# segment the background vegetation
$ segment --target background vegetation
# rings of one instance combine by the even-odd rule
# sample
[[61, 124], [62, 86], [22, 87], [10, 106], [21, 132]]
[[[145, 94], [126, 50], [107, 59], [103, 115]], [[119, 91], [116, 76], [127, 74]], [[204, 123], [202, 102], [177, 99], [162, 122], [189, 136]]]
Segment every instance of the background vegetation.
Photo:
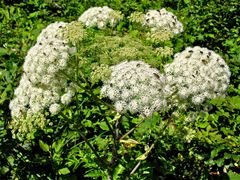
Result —
[[[0, 114], [0, 179], [94, 179], [111, 177], [117, 179], [239, 179], [240, 167], [240, 78], [240, 19], [238, 15], [240, 7], [239, 0], [230, 0], [226, 1], [218, 0], [156, 0], [152, 1], [146, 0], [133, 1], [115, 0], [77, 0], [0, 0]], [[120, 142], [119, 138], [142, 120], [130, 114], [119, 117], [105, 104], [101, 101], [92, 101], [100, 92], [96, 87], [85, 84], [88, 90], [80, 90], [76, 96], [76, 101], [64, 109], [62, 115], [50, 117], [52, 122], [46, 128], [34, 134], [34, 139], [24, 143], [12, 138], [11, 133], [6, 124], [11, 120], [8, 106], [22, 73], [22, 65], [27, 52], [35, 43], [37, 37], [43, 28], [56, 21], [64, 21], [69, 22], [77, 19], [89, 7], [104, 5], [120, 11], [126, 16], [135, 11], [145, 12], [149, 9], [159, 9], [164, 7], [175, 13], [184, 25], [184, 33], [172, 40], [171, 45], [176, 53], [185, 49], [185, 47], [198, 45], [215, 51], [225, 59], [231, 70], [231, 84], [228, 90], [228, 96], [224, 99], [215, 99], [210, 102], [212, 109], [208, 112], [180, 112], [174, 116], [169, 113], [159, 115], [155, 113], [153, 117], [146, 120], [128, 136], [127, 142]], [[120, 34], [126, 32], [137, 33], [126, 20], [117, 27]], [[184, 120], [193, 116], [194, 123]]]

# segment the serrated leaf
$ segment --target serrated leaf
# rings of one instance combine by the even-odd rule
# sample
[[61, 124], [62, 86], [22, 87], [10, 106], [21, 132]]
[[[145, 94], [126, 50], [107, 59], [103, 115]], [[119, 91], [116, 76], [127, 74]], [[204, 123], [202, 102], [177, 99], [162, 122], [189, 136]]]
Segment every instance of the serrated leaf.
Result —
[[83, 120], [82, 123], [85, 127], [92, 127], [93, 125], [92, 121], [88, 120]]
[[227, 173], [229, 174], [228, 175], [230, 179], [231, 180], [239, 180], [240, 178], [240, 174], [235, 173], [231, 171]]
[[214, 162], [216, 162], [219, 168], [220, 167], [224, 164], [224, 159], [222, 158], [218, 159]]
[[61, 169], [57, 172], [61, 175], [65, 175], [70, 173], [70, 170], [66, 167]]
[[12, 166], [14, 166], [14, 158], [12, 156], [8, 156], [7, 159], [8, 163]]
[[97, 170], [93, 170], [95, 171], [92, 171], [84, 175], [84, 177], [89, 177], [94, 178], [99, 177], [103, 174], [99, 171]]
[[202, 128], [206, 128], [209, 124], [206, 120], [205, 122], [200, 122], [198, 123], [198, 127]]
[[2, 56], [8, 54], [8, 51], [6, 49], [2, 48], [0, 48], [0, 56]]
[[1, 167], [0, 168], [0, 172], [2, 175], [6, 174], [9, 170], [9, 168], [5, 166]]
[[230, 98], [230, 102], [234, 109], [240, 109], [240, 96], [235, 96]]
[[45, 152], [49, 152], [49, 148], [48, 144], [45, 143], [41, 140], [39, 140], [39, 145], [41, 149]]
[[106, 122], [101, 122], [99, 125], [102, 130], [108, 131], [109, 130], [108, 126]]
[[113, 177], [113, 179], [120, 179], [120, 176], [118, 175], [120, 175], [124, 172], [125, 168], [125, 167], [120, 164], [115, 168], [115, 169]]

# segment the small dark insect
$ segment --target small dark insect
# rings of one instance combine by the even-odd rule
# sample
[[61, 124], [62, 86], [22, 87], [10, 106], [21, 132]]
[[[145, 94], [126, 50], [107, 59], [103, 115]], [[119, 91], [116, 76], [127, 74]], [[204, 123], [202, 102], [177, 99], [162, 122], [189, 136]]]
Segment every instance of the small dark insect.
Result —
[[39, 44], [40, 45], [42, 45], [41, 41]]
[[53, 42], [50, 42], [49, 45], [53, 45]]
[[193, 78], [195, 78], [194, 74], [193, 76], [192, 74]]
[[190, 58], [192, 54], [190, 54], [186, 56], [186, 58]]
[[113, 85], [114, 84], [110, 83], [110, 87], [113, 87]]
[[159, 74], [153, 73], [156, 78], [160, 79], [160, 76], [158, 75]]
[[188, 52], [191, 53], [185, 57], [187, 58], [190, 58], [193, 52], [193, 50], [189, 50]]
[[201, 54], [203, 54], [203, 51], [200, 51]]
[[211, 52], [208, 52], [208, 55], [211, 56]]
[[62, 26], [59, 26], [59, 28], [62, 28]]
[[205, 66], [208, 62], [207, 60], [203, 59], [202, 61]]
[[219, 58], [217, 58], [217, 62], [219, 62]]
[[222, 63], [220, 66], [221, 67], [225, 67]]
[[146, 21], [149, 22], [151, 20], [147, 19]]
[[44, 52], [43, 53], [46, 57], [46, 53]]
[[139, 62], [136, 66], [139, 67], [140, 67], [140, 66]]

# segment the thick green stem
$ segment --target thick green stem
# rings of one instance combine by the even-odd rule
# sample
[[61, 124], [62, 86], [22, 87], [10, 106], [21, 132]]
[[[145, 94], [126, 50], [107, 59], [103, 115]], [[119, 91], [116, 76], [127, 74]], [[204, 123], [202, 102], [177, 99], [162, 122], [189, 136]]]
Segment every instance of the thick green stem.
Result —
[[144, 118], [136, 125], [134, 126], [136, 127], [134, 127], [127, 132], [127, 133], [123, 135], [120, 139], [123, 139], [135, 130], [138, 126], [142, 124], [145, 119]]

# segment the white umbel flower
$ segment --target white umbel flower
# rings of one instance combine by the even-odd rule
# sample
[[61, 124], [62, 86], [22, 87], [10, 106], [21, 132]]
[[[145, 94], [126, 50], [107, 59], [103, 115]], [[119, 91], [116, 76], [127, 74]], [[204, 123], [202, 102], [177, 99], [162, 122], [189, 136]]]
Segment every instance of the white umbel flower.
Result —
[[65, 105], [67, 105], [71, 102], [72, 98], [72, 94], [70, 93], [66, 93], [62, 95], [61, 98], [61, 103]]
[[153, 31], [172, 32], [170, 33], [177, 34], [183, 32], [183, 27], [182, 23], [178, 21], [177, 17], [172, 13], [168, 11], [164, 8], [163, 8], [159, 10], [149, 10], [145, 15], [143, 25], [149, 27]]
[[[63, 71], [68, 72], [72, 71], [71, 66], [68, 66], [69, 55], [74, 49], [68, 45], [68, 39], [63, 36], [63, 33], [68, 23], [60, 22], [55, 22], [43, 29], [37, 39], [37, 42], [27, 53], [23, 67], [23, 74], [19, 84], [14, 93], [15, 97], [10, 103], [9, 107], [11, 111], [11, 115], [13, 119], [10, 126], [13, 132], [25, 132], [27, 128], [29, 132], [33, 130], [26, 127], [26, 121], [35, 120], [31, 117], [37, 117], [42, 114], [44, 117], [44, 112], [48, 109], [53, 116], [60, 111], [61, 107], [60, 101], [64, 104], [69, 104], [72, 98], [68, 94], [61, 96], [70, 86], [66, 77], [59, 74]], [[42, 122], [40, 123], [32, 124], [31, 127], [36, 129], [36, 126], [42, 128], [46, 124]]]
[[82, 22], [86, 27], [97, 27], [100, 29], [104, 29], [108, 26], [110, 27], [114, 27], [122, 18], [122, 17], [121, 13], [110, 8], [106, 6], [102, 7], [94, 7], [90, 8], [83, 13], [79, 18], [78, 21]]
[[[208, 48], [194, 47], [187, 47], [183, 52], [175, 54], [174, 61], [170, 64], [165, 65], [165, 74], [167, 83], [171, 89], [168, 92], [169, 99], [180, 103], [184, 103], [196, 105], [200, 105], [206, 100], [225, 95], [227, 89], [230, 82], [230, 73], [228, 65], [225, 62], [219, 55], [212, 51], [207, 49]], [[172, 97], [176, 97], [175, 101]]]
[[52, 104], [49, 108], [49, 112], [53, 115], [54, 115], [58, 114], [61, 110], [61, 105], [56, 103]]
[[[59, 94], [65, 91], [67, 87], [66, 78], [63, 76], [58, 76], [58, 73], [62, 70], [67, 70], [67, 64], [69, 56], [69, 52], [72, 47], [67, 46], [67, 41], [62, 36], [62, 29], [69, 24], [62, 22], [56, 22], [44, 28], [38, 37], [37, 42], [29, 51], [25, 59], [23, 67], [24, 73], [18, 87], [15, 91], [15, 98], [18, 103], [16, 106], [11, 106], [10, 109], [14, 112], [19, 112], [14, 110], [13, 108], [24, 107], [34, 113], [41, 112], [50, 106], [50, 105], [60, 101], [61, 100]], [[70, 97], [66, 95], [61, 99], [65, 104], [69, 103]], [[22, 110], [22, 114], [27, 113]], [[12, 113], [13, 116], [16, 113]]]
[[164, 84], [164, 77], [160, 74], [158, 70], [154, 68], [152, 68], [147, 64], [141, 61], [126, 61], [111, 67], [112, 71], [111, 76], [109, 81], [105, 83], [101, 90], [102, 96], [107, 97], [113, 101], [117, 112], [122, 112], [129, 111], [133, 113], [138, 113], [144, 116], [149, 116], [155, 111], [161, 111], [166, 108], [166, 104], [161, 102], [164, 101], [164, 95], [162, 91]]

